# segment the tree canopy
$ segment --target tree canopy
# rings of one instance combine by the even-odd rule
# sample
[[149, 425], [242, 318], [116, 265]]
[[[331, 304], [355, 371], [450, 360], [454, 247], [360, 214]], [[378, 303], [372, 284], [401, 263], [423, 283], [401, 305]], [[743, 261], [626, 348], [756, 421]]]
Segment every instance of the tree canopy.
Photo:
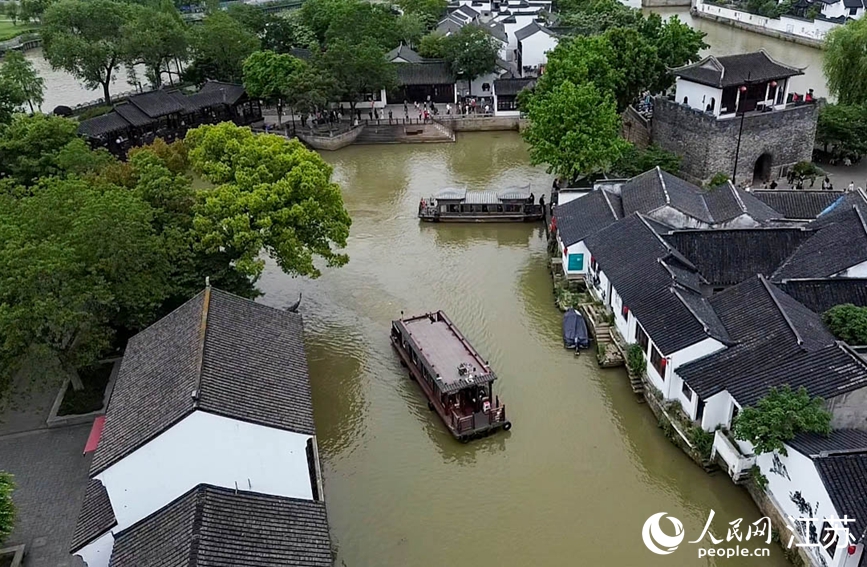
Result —
[[243, 68], [244, 85], [247, 92], [250, 96], [261, 99], [276, 105], [278, 121], [278, 125], [282, 123], [282, 116], [285, 94], [289, 90], [293, 76], [302, 62], [289, 54], [278, 54], [272, 51], [257, 51], [248, 57], [244, 63]]
[[418, 18], [428, 29], [436, 24], [446, 11], [447, 4], [447, 0], [397, 0], [397, 4], [404, 13]]
[[829, 90], [837, 99], [840, 104], [867, 104], [867, 19], [862, 18], [858, 20], [850, 19], [845, 25], [840, 26], [828, 33], [824, 43], [823, 70], [826, 77]]
[[148, 5], [133, 5], [131, 9], [130, 17], [123, 30], [126, 40], [125, 60], [130, 67], [140, 63], [145, 66], [148, 80], [156, 89], [161, 85], [163, 73], [168, 75], [171, 82], [171, 62], [186, 58], [188, 47], [186, 26], [172, 5], [155, 7]]
[[496, 68], [498, 49], [495, 39], [479, 26], [471, 25], [466, 25], [455, 33], [446, 37], [443, 41], [442, 55], [448, 64], [453, 74], [460, 79], [470, 81], [486, 73], [492, 72]]
[[330, 43], [327, 49], [318, 59], [317, 65], [334, 79], [337, 92], [342, 100], [349, 101], [353, 108], [357, 103], [362, 101], [365, 95], [377, 92], [383, 88], [388, 89], [396, 84], [396, 73], [394, 67], [385, 59], [383, 50], [377, 43], [368, 40], [354, 45], [346, 41], [339, 40]]
[[185, 140], [193, 169], [217, 186], [208, 192], [196, 210], [194, 225], [205, 251], [226, 250], [236, 258], [234, 265], [239, 272], [253, 278], [260, 276], [264, 265], [259, 253], [265, 251], [288, 274], [318, 277], [321, 273], [314, 263], [314, 257], [322, 257], [328, 266], [342, 266], [349, 259], [331, 248], [345, 246], [351, 221], [344, 207], [339, 186], [331, 181], [332, 168], [316, 153], [306, 149], [299, 141], [273, 135], [254, 135], [247, 129], [225, 123], [214, 126], [202, 126], [189, 132]]
[[830, 425], [831, 415], [825, 408], [822, 398], [810, 396], [804, 386], [795, 391], [786, 385], [781, 388], [771, 388], [768, 394], [759, 400], [754, 407], [745, 407], [734, 420], [733, 433], [737, 439], [751, 442], [756, 454], [766, 453], [776, 451], [783, 455], [787, 454], [784, 443], [794, 438], [798, 433], [805, 432], [828, 434], [831, 429]]
[[867, 307], [858, 307], [852, 304], [842, 304], [831, 308], [823, 314], [823, 320], [835, 337], [852, 345], [867, 345]]
[[824, 147], [825, 151], [840, 156], [859, 156], [867, 154], [867, 105], [825, 104], [820, 110], [817, 124], [816, 141]]
[[17, 51], [7, 51], [0, 67], [0, 83], [14, 89], [20, 94], [16, 95], [27, 104], [31, 113], [35, 111], [34, 107], [39, 110], [44, 100], [44, 81], [38, 74], [30, 61], [26, 59], [22, 53]]
[[207, 16], [201, 25], [192, 28], [190, 35], [190, 46], [193, 61], [186, 74], [195, 81], [201, 83], [207, 78], [229, 82], [241, 82], [243, 77], [243, 61], [261, 46], [259, 39], [241, 24], [224, 12], [216, 12]]
[[110, 86], [114, 73], [128, 51], [124, 27], [130, 16], [130, 4], [113, 0], [62, 0], [49, 6], [45, 13], [41, 30], [45, 57], [53, 68], [65, 70], [81, 81], [89, 88], [102, 87], [106, 105], [111, 103]]
[[630, 146], [619, 137], [620, 121], [612, 95], [600, 91], [593, 83], [587, 82], [577, 85], [567, 79], [542, 95], [535, 95], [531, 98], [527, 112], [530, 124], [523, 132], [525, 140], [530, 144], [530, 156], [532, 164], [547, 164], [550, 170], [564, 178], [574, 179], [582, 175], [608, 171]]

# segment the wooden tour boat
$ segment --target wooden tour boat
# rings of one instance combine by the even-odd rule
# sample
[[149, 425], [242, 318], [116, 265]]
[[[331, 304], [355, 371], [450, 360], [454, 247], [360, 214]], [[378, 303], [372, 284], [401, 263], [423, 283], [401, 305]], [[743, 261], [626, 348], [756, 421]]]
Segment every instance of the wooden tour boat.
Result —
[[422, 199], [419, 205], [418, 215], [421, 220], [431, 222], [507, 222], [538, 221], [544, 218], [544, 196], [540, 196], [538, 204], [529, 187], [512, 189], [499, 192], [489, 191], [467, 191], [463, 189], [446, 189], [427, 199]]
[[506, 418], [506, 408], [493, 393], [493, 383], [498, 377], [442, 311], [431, 313], [397, 320], [392, 322], [391, 343], [398, 353], [402, 364], [409, 369], [409, 376], [418, 383], [428, 399], [428, 407], [437, 412], [453, 435], [463, 442], [487, 435], [499, 429], [510, 430], [511, 424]]

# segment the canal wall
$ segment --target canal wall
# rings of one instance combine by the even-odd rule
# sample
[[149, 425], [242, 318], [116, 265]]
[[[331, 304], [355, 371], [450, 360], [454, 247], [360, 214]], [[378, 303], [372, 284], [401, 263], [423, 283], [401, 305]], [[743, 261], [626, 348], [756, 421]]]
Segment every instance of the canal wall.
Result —
[[691, 6], [691, 0], [642, 0], [640, 5], [644, 8], [658, 8], [681, 7], [687, 7]]
[[319, 150], [334, 151], [347, 146], [355, 142], [366, 126], [360, 125], [351, 128], [347, 131], [333, 135], [326, 136], [314, 134], [310, 132], [296, 131], [296, 136], [301, 140], [313, 148]]
[[697, 0], [691, 11], [692, 16], [721, 23], [729, 26], [810, 47], [822, 49], [824, 45], [824, 39], [828, 32], [838, 27], [839, 24], [825, 20], [814, 20], [792, 16], [782, 16], [778, 18], [770, 18], [739, 10], [707, 3]]
[[518, 116], [490, 116], [468, 117], [445, 117], [439, 116], [436, 120], [446, 125], [456, 132], [508, 131], [509, 130], [519, 130], [522, 119]]

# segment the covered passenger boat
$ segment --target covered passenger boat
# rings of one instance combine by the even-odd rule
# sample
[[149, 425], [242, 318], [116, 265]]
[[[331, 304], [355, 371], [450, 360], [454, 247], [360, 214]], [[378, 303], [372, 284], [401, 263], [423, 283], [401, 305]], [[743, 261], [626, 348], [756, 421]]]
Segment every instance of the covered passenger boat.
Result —
[[590, 340], [586, 323], [581, 313], [574, 309], [570, 309], [564, 313], [563, 320], [563, 339], [565, 348], [574, 349], [580, 349], [589, 348]]
[[391, 343], [398, 353], [402, 364], [408, 368], [410, 378], [417, 382], [428, 399], [429, 408], [436, 411], [452, 434], [462, 441], [484, 436], [499, 429], [510, 430], [511, 424], [506, 418], [506, 408], [493, 393], [493, 384], [497, 377], [484, 360], [441, 310], [431, 313], [397, 320], [392, 322]]
[[544, 217], [544, 198], [540, 195], [538, 204], [529, 186], [522, 188], [514, 188], [498, 192], [492, 191], [470, 191], [453, 188], [445, 189], [433, 196], [420, 202], [418, 215], [421, 220], [432, 222], [505, 222], [538, 221]]

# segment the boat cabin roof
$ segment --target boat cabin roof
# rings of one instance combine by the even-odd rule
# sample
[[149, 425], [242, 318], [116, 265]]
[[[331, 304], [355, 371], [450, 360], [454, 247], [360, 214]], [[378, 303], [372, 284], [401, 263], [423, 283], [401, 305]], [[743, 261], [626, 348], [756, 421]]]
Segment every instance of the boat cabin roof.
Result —
[[[406, 338], [423, 358], [433, 376], [440, 391], [449, 393], [473, 386], [493, 382], [497, 377], [482, 358], [442, 312], [437, 312], [399, 320], [394, 323], [409, 335]], [[461, 367], [468, 368], [470, 371], [462, 372]]]
[[491, 191], [467, 191], [466, 189], [454, 188], [447, 188], [437, 193], [434, 197], [437, 201], [461, 201], [466, 204], [496, 204], [508, 201], [524, 201], [528, 200], [531, 194], [529, 186], [522, 188], [510, 188], [499, 192]]

